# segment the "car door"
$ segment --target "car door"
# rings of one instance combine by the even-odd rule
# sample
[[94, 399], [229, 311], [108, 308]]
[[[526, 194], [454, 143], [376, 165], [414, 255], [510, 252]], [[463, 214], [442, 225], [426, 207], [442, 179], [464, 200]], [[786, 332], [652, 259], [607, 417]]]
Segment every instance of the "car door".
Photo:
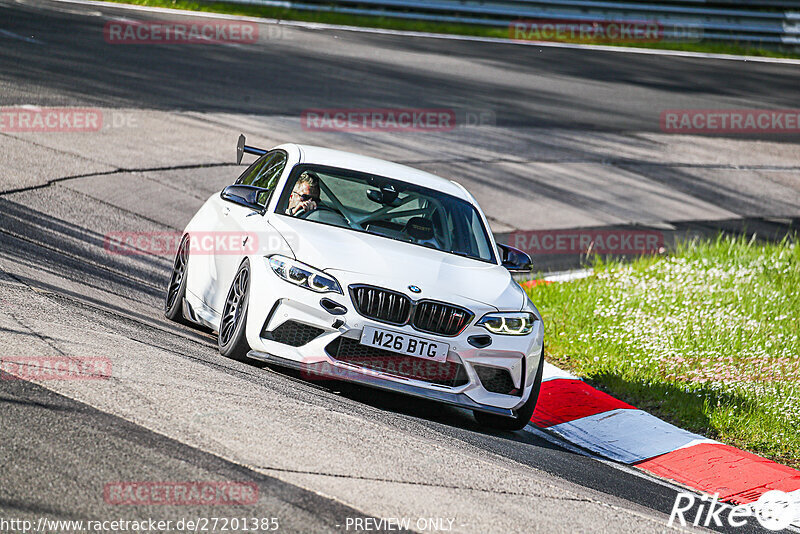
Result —
[[[219, 197], [217, 219], [219, 223], [213, 255], [213, 274], [215, 290], [208, 303], [217, 313], [221, 313], [231, 283], [244, 257], [260, 249], [260, 244], [269, 241], [271, 228], [264, 219], [263, 212]], [[260, 193], [257, 198], [258, 205], [266, 206], [274, 192], [278, 180], [286, 164], [287, 156], [283, 150], [273, 150], [261, 157], [237, 179], [236, 184], [254, 186], [264, 188], [264, 192]]]

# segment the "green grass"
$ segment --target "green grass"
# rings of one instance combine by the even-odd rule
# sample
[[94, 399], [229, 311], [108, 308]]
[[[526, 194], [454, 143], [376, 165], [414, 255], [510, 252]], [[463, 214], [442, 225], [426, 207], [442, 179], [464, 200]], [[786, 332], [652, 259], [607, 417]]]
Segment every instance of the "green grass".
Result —
[[[495, 27], [470, 24], [442, 23], [400, 19], [391, 17], [361, 16], [319, 11], [308, 11], [275, 7], [246, 5], [223, 2], [198, 2], [186, 0], [109, 0], [114, 2], [177, 9], [300, 21], [425, 32], [487, 37], [509, 38], [509, 29], [505, 27]], [[790, 58], [800, 58], [800, 54], [790, 50], [769, 49], [747, 44], [733, 44], [710, 41], [671, 43], [667, 42], [649, 43], [614, 43], [615, 46], [625, 46], [727, 54]]]
[[549, 360], [578, 374], [600, 389], [679, 426], [796, 467], [800, 467], [800, 246], [787, 241], [768, 244], [721, 236], [712, 242], [685, 242], [672, 255], [643, 257], [631, 263], [597, 263], [591, 277], [574, 281], [533, 286], [528, 293], [544, 315]]

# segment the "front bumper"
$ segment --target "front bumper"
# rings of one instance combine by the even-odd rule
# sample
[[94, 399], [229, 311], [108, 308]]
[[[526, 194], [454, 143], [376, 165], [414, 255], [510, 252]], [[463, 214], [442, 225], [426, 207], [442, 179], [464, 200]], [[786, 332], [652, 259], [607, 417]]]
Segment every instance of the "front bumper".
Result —
[[[439, 336], [418, 331], [409, 325], [397, 326], [369, 319], [358, 314], [347, 290], [348, 285], [375, 282], [357, 274], [339, 272], [335, 274], [345, 294], [319, 293], [291, 285], [280, 279], [261, 261], [252, 261], [251, 266], [256, 272], [252, 274], [246, 336], [252, 350], [248, 357], [300, 370], [306, 379], [338, 379], [433, 400], [469, 409], [513, 417], [513, 410], [525, 403], [531, 392], [542, 348], [543, 332], [541, 321], [537, 321], [533, 332], [526, 336], [506, 336], [490, 334], [485, 328], [474, 325], [479, 318], [496, 308], [437, 294], [436, 299], [469, 308], [476, 316], [459, 335], [452, 337]], [[366, 325], [449, 344], [446, 364], [453, 368], [459, 367], [460, 379], [456, 381], [426, 380], [396, 372], [366, 367], [339, 360], [330, 348], [337, 338], [346, 339], [351, 345], [357, 341]], [[272, 339], [271, 333], [289, 320], [315, 329], [311, 340], [296, 346]], [[477, 374], [480, 366], [507, 371], [517, 393], [507, 394], [488, 391]], [[467, 341], [469, 336], [489, 336], [493, 342], [487, 348], [476, 348]], [[333, 314], [319, 303], [327, 298], [346, 310], [339, 309]], [[399, 291], [403, 290], [381, 283], [383, 287]], [[264, 298], [265, 294], [279, 296], [279, 298]], [[431, 363], [422, 359], [422, 365]]]
[[395, 392], [436, 401], [463, 408], [481, 411], [503, 416], [512, 417], [514, 412], [510, 409], [479, 404], [463, 393], [456, 393], [428, 388], [376, 376], [370, 371], [358, 373], [341, 372], [331, 369], [330, 363], [322, 362], [309, 364], [286, 359], [266, 353], [255, 351], [250, 351], [247, 356], [254, 359], [301, 371], [301, 375], [309, 378], [314, 377], [318, 379], [335, 379], [347, 381]]

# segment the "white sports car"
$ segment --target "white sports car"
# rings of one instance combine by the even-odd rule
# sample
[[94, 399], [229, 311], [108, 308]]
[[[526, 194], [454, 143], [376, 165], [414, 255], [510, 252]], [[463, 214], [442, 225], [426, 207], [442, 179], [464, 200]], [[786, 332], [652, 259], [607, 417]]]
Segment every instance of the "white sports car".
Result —
[[232, 185], [208, 199], [188, 224], [177, 252], [164, 310], [169, 319], [202, 325], [218, 332], [219, 349], [222, 355], [241, 360], [250, 358], [301, 370], [304, 376], [347, 380], [471, 409], [479, 423], [502, 429], [521, 429], [530, 421], [538, 396], [544, 364], [542, 316], [509, 272], [530, 270], [530, 257], [514, 248], [495, 243], [485, 216], [474, 199], [460, 184], [403, 165], [325, 148], [286, 144], [267, 151], [245, 145], [241, 135], [237, 149], [239, 163], [244, 152], [260, 156]]

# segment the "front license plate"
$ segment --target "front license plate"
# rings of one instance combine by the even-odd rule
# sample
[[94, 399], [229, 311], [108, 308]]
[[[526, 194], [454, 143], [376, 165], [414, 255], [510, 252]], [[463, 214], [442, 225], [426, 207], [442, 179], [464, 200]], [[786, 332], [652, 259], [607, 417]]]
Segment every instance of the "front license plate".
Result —
[[402, 354], [440, 362], [446, 361], [449, 348], [449, 344], [398, 332], [365, 326], [363, 330], [360, 342], [362, 344], [379, 348]]

